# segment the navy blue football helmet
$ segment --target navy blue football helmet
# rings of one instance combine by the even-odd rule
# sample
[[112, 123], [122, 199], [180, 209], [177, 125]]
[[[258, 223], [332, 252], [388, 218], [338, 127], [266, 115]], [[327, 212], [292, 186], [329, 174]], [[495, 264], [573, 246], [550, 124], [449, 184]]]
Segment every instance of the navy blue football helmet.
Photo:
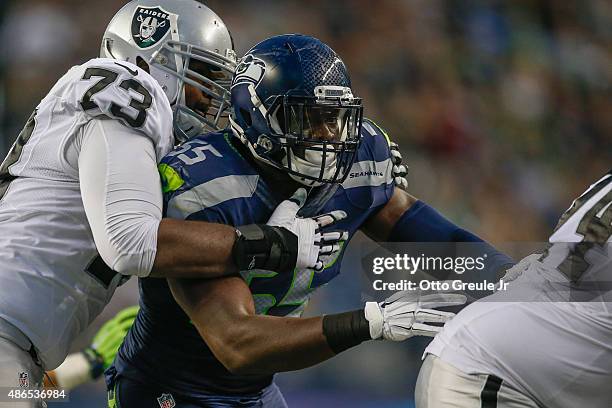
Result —
[[355, 158], [359, 144], [363, 111], [361, 99], [353, 96], [350, 79], [344, 63], [331, 48], [319, 40], [308, 36], [292, 34], [273, 37], [258, 43], [242, 58], [235, 72], [231, 87], [232, 112], [230, 116], [231, 127], [234, 133], [249, 149], [255, 158], [287, 173], [295, 180], [307, 186], [316, 186], [326, 183], [339, 183], [344, 181]]

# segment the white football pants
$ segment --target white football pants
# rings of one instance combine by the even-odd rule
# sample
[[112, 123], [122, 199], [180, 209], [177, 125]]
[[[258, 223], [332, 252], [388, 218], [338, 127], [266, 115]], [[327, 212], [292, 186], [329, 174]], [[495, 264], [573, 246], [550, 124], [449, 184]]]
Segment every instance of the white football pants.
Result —
[[415, 391], [416, 408], [538, 408], [538, 405], [529, 398], [504, 384], [502, 380], [496, 376], [484, 374], [466, 374], [433, 355], [428, 354], [420, 370]]
[[42, 400], [25, 400], [16, 401], [8, 395], [11, 390], [17, 390], [22, 391], [28, 389], [34, 390], [42, 388], [44, 371], [38, 362], [35, 362], [32, 354], [11, 340], [0, 336], [0, 408], [42, 408], [47, 406]]

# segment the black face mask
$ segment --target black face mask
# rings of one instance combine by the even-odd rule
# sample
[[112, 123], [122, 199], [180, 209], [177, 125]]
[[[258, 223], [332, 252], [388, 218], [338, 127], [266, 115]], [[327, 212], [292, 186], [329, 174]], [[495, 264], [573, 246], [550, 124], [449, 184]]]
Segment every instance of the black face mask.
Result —
[[274, 132], [269, 138], [274, 141], [274, 150], [269, 153], [274, 162], [281, 163], [288, 173], [306, 182], [327, 183], [338, 183], [344, 180], [354, 160], [359, 143], [362, 112], [361, 101], [355, 98], [350, 104], [338, 99], [325, 102], [313, 97], [278, 96], [271, 104], [267, 118], [270, 127]]

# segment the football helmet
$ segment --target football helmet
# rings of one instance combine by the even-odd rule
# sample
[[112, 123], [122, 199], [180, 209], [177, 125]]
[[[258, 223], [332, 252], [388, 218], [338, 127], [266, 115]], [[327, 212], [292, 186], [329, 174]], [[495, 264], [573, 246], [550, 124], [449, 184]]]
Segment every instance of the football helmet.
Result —
[[[100, 53], [101, 57], [127, 61], [148, 69], [150, 74], [159, 82], [173, 107], [175, 137], [179, 143], [206, 131], [217, 130], [224, 127], [223, 118], [227, 118], [230, 98], [229, 87], [236, 61], [232, 37], [222, 20], [210, 9], [195, 0], [133, 0], [118, 11], [109, 24], [103, 36]], [[188, 107], [185, 84], [195, 87], [210, 99], [210, 103], [201, 103]]]
[[287, 172], [293, 179], [307, 186], [316, 186], [326, 183], [340, 183], [345, 179], [354, 160], [359, 145], [362, 116], [361, 99], [353, 96], [350, 79], [344, 63], [331, 48], [319, 40], [308, 36], [293, 34], [272, 37], [256, 45], [240, 60], [231, 85], [231, 108], [230, 123], [234, 134], [245, 144], [256, 159]]

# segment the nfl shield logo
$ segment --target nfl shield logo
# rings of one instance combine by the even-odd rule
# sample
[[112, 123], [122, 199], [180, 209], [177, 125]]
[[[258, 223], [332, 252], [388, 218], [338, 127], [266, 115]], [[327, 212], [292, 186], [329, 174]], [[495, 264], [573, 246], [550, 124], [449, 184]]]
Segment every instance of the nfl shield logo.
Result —
[[162, 396], [157, 398], [160, 408], [174, 408], [176, 405], [175, 401], [172, 395], [163, 393]]
[[24, 372], [20, 372], [18, 376], [19, 376], [19, 386], [22, 388], [29, 388], [29, 377], [28, 373]]
[[138, 6], [132, 19], [131, 30], [132, 36], [137, 46], [142, 49], [146, 49], [154, 46], [164, 38], [170, 31], [170, 17], [172, 14], [164, 10], [160, 6], [150, 7]]

